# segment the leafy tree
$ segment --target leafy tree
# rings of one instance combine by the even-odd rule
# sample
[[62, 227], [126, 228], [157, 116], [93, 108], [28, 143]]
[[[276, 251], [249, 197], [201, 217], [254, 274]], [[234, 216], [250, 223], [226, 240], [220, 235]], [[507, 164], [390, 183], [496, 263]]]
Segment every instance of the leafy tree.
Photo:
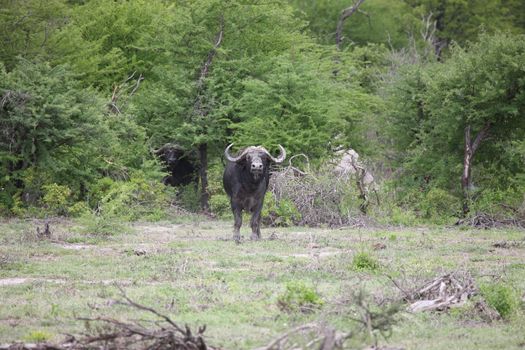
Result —
[[[333, 77], [329, 68], [334, 66], [332, 60], [319, 67], [320, 58], [318, 53], [305, 53], [300, 57], [291, 58], [284, 56], [277, 57], [272, 60], [272, 70], [260, 77], [252, 77], [244, 81], [244, 92], [240, 100], [239, 121], [234, 124], [235, 134], [233, 138], [240, 145], [266, 143], [276, 146], [279, 142], [285, 144], [291, 153], [304, 153], [313, 159], [318, 159], [326, 155], [335, 148], [341, 146], [350, 146], [360, 149], [364, 143], [360, 122], [371, 112], [378, 101], [364, 91], [359, 85], [357, 79], [351, 80], [345, 76], [347, 71], [340, 71], [339, 80]], [[348, 61], [346, 67], [351, 66]]]
[[[398, 93], [390, 96], [398, 107], [391, 120], [394, 130], [399, 130], [395, 137], [400, 148], [408, 146], [409, 152], [404, 164], [415, 174], [445, 188], [459, 183], [457, 179], [462, 179], [461, 188], [465, 199], [463, 211], [468, 212], [472, 193], [477, 186], [491, 188], [521, 186], [516, 181], [523, 172], [523, 160], [520, 156], [520, 143], [525, 136], [525, 122], [522, 118], [525, 106], [525, 80], [524, 69], [525, 41], [523, 35], [498, 34], [494, 35], [482, 34], [477, 42], [470, 44], [466, 50], [456, 45], [451, 52], [451, 58], [444, 63], [437, 63], [423, 70], [418, 66], [397, 83]], [[404, 108], [406, 114], [404, 118], [396, 119]], [[480, 169], [475, 173], [476, 187], [473, 181], [473, 170]], [[403, 128], [407, 131], [406, 136], [401, 138]]]
[[141, 163], [144, 152], [143, 133], [133, 124], [123, 120], [114, 120], [112, 116], [105, 116], [103, 112], [107, 110], [104, 102], [91, 90], [81, 88], [74, 75], [64, 66], [51, 67], [48, 63], [33, 63], [23, 60], [9, 74], [3, 68], [0, 72], [0, 123], [2, 132], [0, 139], [0, 183], [7, 205], [15, 192], [34, 191], [33, 195], [38, 198], [41, 186], [47, 183], [57, 183], [69, 186], [73, 191], [73, 195], [78, 198], [85, 196], [88, 184], [103, 175], [115, 175], [130, 165], [137, 166]]
[[65, 24], [68, 11], [67, 7], [62, 0], [51, 0], [47, 1], [33, 0], [0, 0], [0, 62], [2, 62], [7, 70], [13, 69], [18, 61], [18, 57], [25, 57], [30, 59], [35, 57], [44, 55], [50, 43], [50, 39], [55, 31]]

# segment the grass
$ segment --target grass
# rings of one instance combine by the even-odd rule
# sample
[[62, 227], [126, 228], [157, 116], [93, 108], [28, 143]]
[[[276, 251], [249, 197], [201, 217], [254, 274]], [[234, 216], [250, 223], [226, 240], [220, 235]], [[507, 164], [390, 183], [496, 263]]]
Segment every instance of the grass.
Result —
[[[354, 290], [364, 290], [372, 300], [398, 296], [399, 292], [385, 275], [423, 283], [445, 272], [461, 269], [469, 270], [479, 283], [490, 283], [486, 276], [502, 276], [504, 283], [522, 294], [525, 290], [525, 247], [495, 248], [493, 243], [504, 240], [524, 240], [525, 232], [517, 230], [478, 230], [435, 227], [384, 230], [362, 229], [329, 230], [299, 227], [263, 229], [263, 239], [275, 233], [277, 239], [254, 242], [247, 240], [238, 246], [231, 239], [231, 223], [219, 221], [188, 221], [124, 224], [132, 229], [105, 236], [85, 234], [80, 221], [56, 221], [51, 224], [52, 240], [39, 240], [34, 233], [39, 222], [15, 220], [0, 222], [0, 343], [39, 339], [60, 341], [65, 333], [76, 333], [84, 328], [75, 318], [103, 314], [122, 319], [138, 319], [146, 317], [138, 311], [108, 305], [120, 295], [115, 283], [123, 287], [130, 298], [166, 314], [181, 324], [188, 323], [193, 328], [206, 323], [208, 343], [228, 349], [249, 349], [264, 345], [292, 327], [315, 320], [325, 321], [343, 331], [356, 330], [360, 327], [351, 317], [355, 312], [351, 301]], [[411, 349], [521, 349], [525, 343], [525, 320], [522, 312], [507, 320], [490, 323], [458, 317], [459, 310], [451, 313], [402, 314], [389, 339], [380, 339], [380, 344]], [[292, 298], [322, 300], [321, 304], [308, 312], [281, 310], [278, 302], [298, 284]], [[373, 343], [366, 334], [353, 340], [351, 345], [362, 348]], [[373, 250], [381, 242], [385, 249]], [[249, 237], [248, 229], [243, 227], [244, 236]]]

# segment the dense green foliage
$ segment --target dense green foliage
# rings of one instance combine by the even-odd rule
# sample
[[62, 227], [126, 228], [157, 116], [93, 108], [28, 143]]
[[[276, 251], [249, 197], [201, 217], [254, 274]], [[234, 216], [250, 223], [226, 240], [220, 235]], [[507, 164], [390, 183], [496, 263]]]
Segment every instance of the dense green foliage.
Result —
[[[396, 154], [406, 176], [407, 186], [420, 186], [424, 191], [436, 187], [461, 197], [459, 180], [463, 170], [465, 129], [472, 128], [472, 140], [485, 128], [488, 132], [488, 137], [482, 139], [473, 159], [473, 180], [471, 190], [480, 203], [488, 196], [492, 196], [494, 204], [510, 204], [518, 208], [523, 200], [525, 169], [522, 145], [525, 135], [525, 41], [523, 37], [501, 34], [490, 36], [484, 33], [478, 42], [469, 45], [468, 49], [454, 47], [446, 64], [438, 63], [418, 64], [405, 67], [389, 88], [389, 113], [387, 117], [391, 135], [397, 150]], [[508, 191], [498, 199], [493, 195], [494, 191]], [[428, 195], [437, 193], [430, 191]], [[452, 199], [445, 202], [452, 203]]]
[[[167, 143], [176, 143], [199, 154], [201, 169], [210, 170], [210, 185], [202, 189], [210, 195], [211, 209], [222, 215], [229, 206], [220, 189], [221, 153], [229, 141], [240, 147], [259, 143], [274, 151], [280, 143], [292, 154], [306, 154], [312, 166], [325, 166], [338, 148], [354, 148], [377, 170], [376, 178], [389, 177], [382, 189], [383, 209], [372, 210], [370, 215], [394, 217], [405, 211], [404, 217], [443, 222], [459, 213], [463, 196], [467, 196], [473, 210], [498, 215], [497, 207], [511, 208], [513, 214], [524, 215], [525, 103], [525, 12], [521, 1], [366, 0], [344, 23], [340, 48], [335, 45], [335, 30], [342, 10], [353, 4], [347, 1], [274, 1], [208, 0], [188, 1], [140, 0], [130, 1], [2, 0], [0, 10], [0, 214], [5, 215], [83, 215], [91, 209], [108, 217], [125, 217], [130, 220], [162, 217], [162, 208], [175, 201], [191, 210], [197, 210], [198, 197], [193, 186], [175, 192], [160, 185], [163, 168], [151, 151]], [[462, 175], [465, 131], [468, 126], [474, 140], [483, 129], [488, 131], [472, 158], [467, 191], [460, 181]], [[282, 225], [296, 219], [288, 203], [270, 203], [273, 220], [286, 212]]]

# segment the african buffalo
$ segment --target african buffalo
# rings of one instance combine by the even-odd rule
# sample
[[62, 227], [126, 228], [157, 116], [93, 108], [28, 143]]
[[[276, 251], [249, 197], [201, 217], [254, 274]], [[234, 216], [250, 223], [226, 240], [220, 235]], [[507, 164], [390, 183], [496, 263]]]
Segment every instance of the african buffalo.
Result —
[[195, 165], [195, 161], [188, 152], [178, 145], [167, 143], [159, 149], [154, 152], [165, 165], [165, 169], [169, 174], [162, 179], [162, 182], [166, 185], [176, 186], [183, 185], [187, 185], [193, 182], [197, 183], [197, 169]]
[[269, 182], [269, 167], [271, 163], [282, 163], [286, 156], [286, 150], [279, 144], [280, 154], [276, 159], [263, 147], [259, 146], [251, 146], [244, 149], [236, 156], [230, 155], [229, 151], [233, 144], [231, 144], [225, 149], [224, 154], [227, 162], [223, 176], [223, 182], [224, 188], [230, 199], [232, 211], [234, 215], [234, 240], [240, 242], [240, 228], [242, 224], [242, 209], [252, 213], [250, 224], [252, 229], [251, 240], [257, 240], [261, 238], [260, 227], [261, 212], [264, 198]]

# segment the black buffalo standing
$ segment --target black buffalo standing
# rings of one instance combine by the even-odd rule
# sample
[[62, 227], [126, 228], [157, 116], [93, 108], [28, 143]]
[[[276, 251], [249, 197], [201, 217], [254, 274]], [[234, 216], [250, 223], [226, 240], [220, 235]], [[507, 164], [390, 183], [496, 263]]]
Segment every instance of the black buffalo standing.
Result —
[[260, 227], [261, 213], [264, 197], [268, 187], [269, 179], [269, 167], [272, 162], [277, 163], [282, 163], [286, 156], [286, 151], [280, 144], [279, 146], [281, 153], [276, 159], [263, 147], [259, 146], [250, 146], [239, 152], [237, 156], [230, 155], [229, 151], [233, 144], [231, 144], [225, 149], [224, 154], [227, 161], [223, 177], [223, 184], [226, 192], [230, 198], [231, 206], [234, 216], [234, 240], [240, 242], [240, 228], [242, 224], [242, 209], [252, 213], [250, 224], [252, 230], [251, 239], [256, 240], [261, 238]]
[[154, 152], [164, 164], [166, 168], [165, 169], [169, 174], [162, 179], [162, 182], [166, 185], [177, 186], [182, 185], [186, 185], [197, 182], [197, 169], [195, 165], [195, 160], [180, 146], [173, 144], [166, 144]]

